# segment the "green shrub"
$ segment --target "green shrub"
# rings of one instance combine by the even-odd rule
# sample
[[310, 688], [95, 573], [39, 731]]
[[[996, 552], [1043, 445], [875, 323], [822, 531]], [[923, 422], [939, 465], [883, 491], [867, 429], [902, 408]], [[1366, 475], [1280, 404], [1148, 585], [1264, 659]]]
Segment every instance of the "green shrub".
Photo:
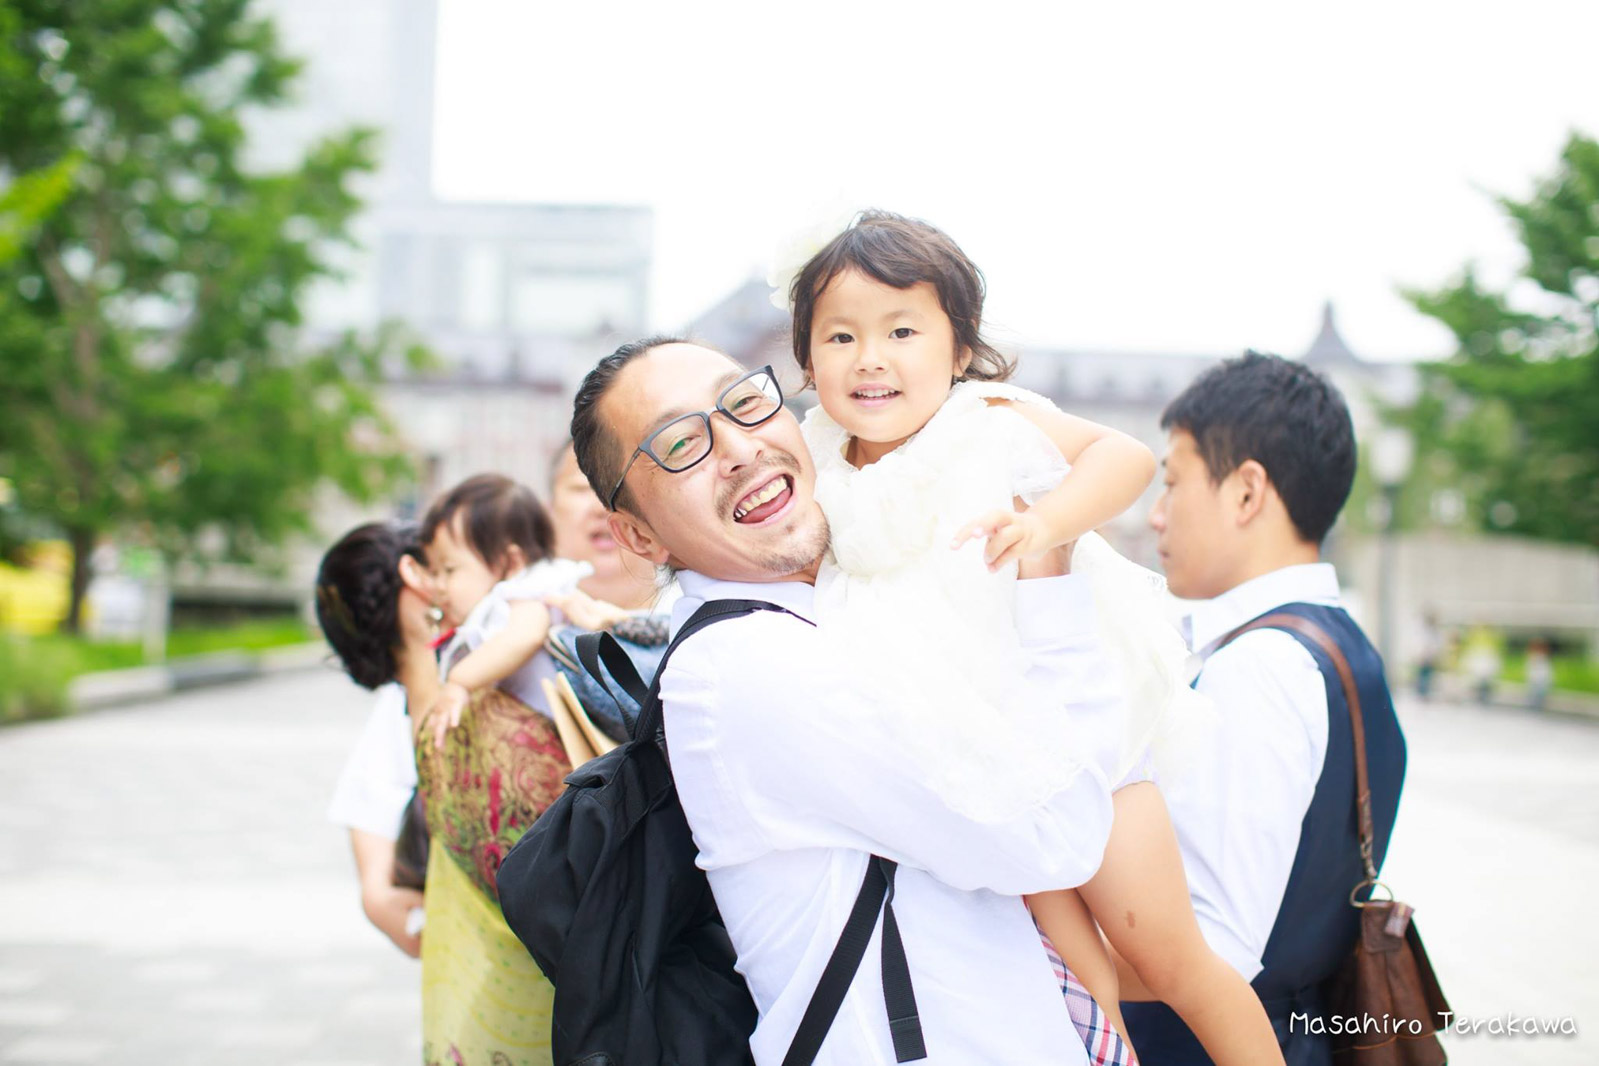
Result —
[[[0, 723], [59, 716], [69, 710], [66, 695], [69, 681], [82, 674], [135, 667], [145, 664], [140, 644], [129, 642], [95, 642], [62, 634], [30, 637], [0, 633]], [[317, 640], [316, 633], [297, 619], [246, 622], [227, 626], [179, 628], [169, 635], [167, 661], [218, 651], [233, 650], [256, 651]]]

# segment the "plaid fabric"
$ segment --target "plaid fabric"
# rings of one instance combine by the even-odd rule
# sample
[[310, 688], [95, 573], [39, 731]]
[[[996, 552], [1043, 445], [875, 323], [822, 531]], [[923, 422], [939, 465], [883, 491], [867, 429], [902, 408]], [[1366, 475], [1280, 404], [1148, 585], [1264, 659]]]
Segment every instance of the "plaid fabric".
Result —
[[1071, 1018], [1087, 1050], [1090, 1066], [1138, 1066], [1138, 1060], [1132, 1049], [1116, 1030], [1113, 1024], [1086, 988], [1067, 967], [1048, 937], [1040, 929], [1040, 937], [1061, 988]]

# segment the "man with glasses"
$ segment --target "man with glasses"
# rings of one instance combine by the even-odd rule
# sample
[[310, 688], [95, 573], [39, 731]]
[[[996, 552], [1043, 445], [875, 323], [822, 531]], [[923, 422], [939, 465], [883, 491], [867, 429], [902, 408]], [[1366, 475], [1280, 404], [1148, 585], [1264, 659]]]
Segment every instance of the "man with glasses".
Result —
[[[678, 572], [683, 595], [673, 616], [676, 627], [709, 599], [759, 599], [780, 607], [711, 625], [682, 643], [660, 679], [672, 772], [699, 854], [761, 1016], [750, 1045], [758, 1064], [780, 1063], [843, 928], [872, 854], [900, 863], [893, 897], [931, 1063], [1085, 1063], [1087, 1057], [1021, 894], [1081, 884], [1098, 868], [1112, 816], [1108, 788], [1096, 769], [1085, 770], [1068, 789], [1014, 820], [978, 823], [948, 808], [892, 743], [888, 714], [914, 714], [915, 707], [882, 707], [862, 697], [812, 608], [813, 582], [828, 547], [827, 523], [813, 496], [813, 464], [770, 368], [747, 371], [716, 351], [662, 336], [622, 346], [587, 375], [574, 404], [572, 435], [579, 466], [612, 509], [609, 522], [619, 544]], [[1095, 641], [1091, 597], [1081, 578], [1057, 576], [1018, 583], [1018, 624], [1033, 661], [1027, 679], [1044, 698], [1098, 712], [1117, 697]], [[896, 1061], [883, 999], [879, 949], [868, 950], [815, 1062], [860, 1065]], [[888, 691], [899, 663], [879, 664]]]

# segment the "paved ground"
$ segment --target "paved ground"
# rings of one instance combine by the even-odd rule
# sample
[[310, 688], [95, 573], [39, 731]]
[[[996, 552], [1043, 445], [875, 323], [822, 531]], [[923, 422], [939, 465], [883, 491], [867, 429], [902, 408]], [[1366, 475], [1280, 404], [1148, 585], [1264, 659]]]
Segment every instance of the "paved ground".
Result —
[[[142, 1066], [194, 1064], [340, 1066], [414, 1063], [419, 1060], [417, 968], [363, 921], [344, 839], [321, 818], [330, 785], [363, 720], [367, 700], [337, 674], [313, 671], [179, 696], [154, 704], [0, 731], [0, 1064], [88, 1063]], [[1599, 1060], [1599, 928], [1592, 902], [1599, 871], [1599, 724], [1438, 705], [1406, 708], [1412, 770], [1386, 875], [1417, 915], [1455, 1009], [1468, 1019], [1574, 1017], [1579, 1037], [1452, 1037], [1448, 1043], [1455, 1066], [1586, 1065]]]
[[370, 700], [340, 675], [316, 671], [184, 694], [155, 703], [0, 731], [0, 1064], [41, 1063], [371, 1066], [419, 1062], [419, 970], [363, 919], [345, 837], [322, 818], [330, 787], [362, 723]]

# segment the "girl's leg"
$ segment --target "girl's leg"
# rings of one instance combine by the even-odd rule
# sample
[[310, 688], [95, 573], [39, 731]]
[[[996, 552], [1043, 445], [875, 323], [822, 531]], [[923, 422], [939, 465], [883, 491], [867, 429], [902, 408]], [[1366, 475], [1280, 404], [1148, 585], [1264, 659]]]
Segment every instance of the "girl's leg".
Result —
[[1115, 814], [1111, 835], [1100, 870], [1079, 892], [1112, 946], [1130, 964], [1149, 991], [1172, 1007], [1183, 1019], [1218, 1066], [1282, 1066], [1283, 1057], [1260, 1000], [1239, 973], [1208, 948], [1200, 932], [1192, 909], [1177, 843], [1163, 799], [1152, 781], [1123, 787], [1114, 794]]
[[1068, 889], [1026, 896], [1026, 901], [1039, 928], [1049, 939], [1066, 966], [1096, 1001], [1121, 1035], [1126, 1033], [1119, 1008], [1119, 989], [1116, 970], [1087, 906], [1077, 891]]

